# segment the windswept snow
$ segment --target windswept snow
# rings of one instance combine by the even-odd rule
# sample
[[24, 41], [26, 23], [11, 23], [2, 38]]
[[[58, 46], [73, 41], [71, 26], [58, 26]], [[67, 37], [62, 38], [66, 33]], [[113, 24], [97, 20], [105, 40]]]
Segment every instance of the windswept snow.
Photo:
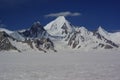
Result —
[[30, 51], [26, 53], [18, 53], [13, 51], [9, 52], [0, 52], [0, 80], [120, 80], [120, 75], [119, 77], [120, 71], [120, 50], [93, 51], [83, 51], [85, 52], [78, 50], [66, 50], [56, 53], [52, 53], [44, 54], [41, 52]]

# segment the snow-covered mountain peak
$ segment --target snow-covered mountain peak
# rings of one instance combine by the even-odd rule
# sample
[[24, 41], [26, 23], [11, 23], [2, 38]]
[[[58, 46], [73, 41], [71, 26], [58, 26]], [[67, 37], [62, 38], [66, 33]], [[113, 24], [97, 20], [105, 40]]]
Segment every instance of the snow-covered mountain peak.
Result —
[[89, 31], [83, 26], [79, 28], [81, 31]]
[[3, 31], [7, 33], [8, 34], [10, 34], [14, 32], [4, 28], [0, 28], [0, 31]]
[[81, 26], [83, 27], [79, 27], [75, 28], [75, 31], [80, 33], [82, 35], [89, 35], [90, 34], [90, 30], [89, 32], [85, 27]]
[[56, 22], [57, 20], [60, 21], [64, 21], [62, 22], [66, 21], [66, 20], [64, 16], [60, 16], [56, 18]]
[[103, 34], [108, 34], [108, 32], [100, 26], [99, 27], [97, 31], [98, 33]]
[[56, 29], [61, 29], [62, 27], [65, 23], [69, 24], [69, 23], [65, 18], [64, 16], [60, 16], [58, 17], [54, 20], [49, 23], [44, 27], [46, 30], [50, 30], [54, 29], [58, 30]]
[[33, 29], [37, 28], [35, 29], [39, 28], [42, 28], [42, 26], [40, 22], [38, 21], [36, 22], [34, 22], [31, 28], [35, 28]]
[[99, 27], [96, 33], [97, 33], [105, 37], [105, 38], [109, 38], [109, 36], [110, 36], [108, 32], [100, 26]]
[[98, 30], [99, 31], [104, 31], [104, 30], [101, 25], [100, 27], [99, 25]]
[[42, 24], [38, 21], [36, 22], [34, 22], [33, 25], [40, 25]]
[[24, 41], [24, 37], [23, 37], [16, 31], [11, 31], [7, 29], [3, 28], [0, 28], [1, 33], [2, 32], [6, 32], [3, 34], [7, 33], [6, 34], [19, 41]]
[[30, 38], [41, 38], [47, 36], [48, 36], [48, 34], [41, 24], [40, 23], [39, 21], [35, 22], [34, 22], [30, 28], [25, 30], [23, 30], [23, 33], [21, 30], [20, 34], [23, 34], [21, 35], [27, 38], [29, 37]]
[[44, 29], [48, 31], [47, 32], [53, 36], [61, 36], [62, 37], [69, 33], [73, 32], [74, 30], [73, 24], [72, 26], [71, 23], [66, 20], [64, 16], [60, 16], [48, 24], [43, 28], [46, 28]]

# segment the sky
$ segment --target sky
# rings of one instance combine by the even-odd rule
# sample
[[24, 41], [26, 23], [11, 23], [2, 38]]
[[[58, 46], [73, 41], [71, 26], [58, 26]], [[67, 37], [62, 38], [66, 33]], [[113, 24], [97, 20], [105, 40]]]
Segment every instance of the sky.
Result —
[[44, 26], [48, 23], [53, 20], [60, 15], [64, 15], [69, 22], [76, 26], [85, 26], [87, 29], [91, 30], [95, 30], [100, 26], [109, 31], [119, 31], [120, 29], [120, 0], [0, 0], [0, 24], [5, 25], [7, 25], [2, 27], [4, 27], [11, 30], [16, 30], [29, 28], [35, 21], [40, 21], [40, 23]]

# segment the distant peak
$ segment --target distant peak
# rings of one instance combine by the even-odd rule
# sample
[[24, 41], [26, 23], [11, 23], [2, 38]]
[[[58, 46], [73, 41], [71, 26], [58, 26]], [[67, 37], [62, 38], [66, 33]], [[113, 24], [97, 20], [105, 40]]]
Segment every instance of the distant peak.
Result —
[[37, 21], [33, 23], [32, 28], [35, 28], [42, 27], [41, 23], [38, 21]]
[[102, 28], [102, 26], [99, 26], [98, 29], [98, 31], [102, 31], [106, 32], [105, 29]]
[[100, 27], [99, 25], [98, 30], [104, 30], [101, 25]]
[[34, 22], [34, 25], [40, 25], [42, 24], [38, 21]]
[[58, 18], [65, 18], [65, 16], [58, 16]]
[[80, 29], [84, 30], [88, 30], [83, 26], [81, 26]]
[[66, 20], [64, 16], [60, 16], [55, 19], [57, 20], [64, 20], [65, 21]]
[[89, 31], [83, 26], [76, 28], [76, 32], [77, 30], [78, 32], [81, 31]]
[[99, 25], [97, 32], [101, 34], [106, 33], [104, 34], [108, 34], [108, 33], [105, 29], [100, 26]]
[[36, 23], [40, 24], [40, 22], [38, 20]]

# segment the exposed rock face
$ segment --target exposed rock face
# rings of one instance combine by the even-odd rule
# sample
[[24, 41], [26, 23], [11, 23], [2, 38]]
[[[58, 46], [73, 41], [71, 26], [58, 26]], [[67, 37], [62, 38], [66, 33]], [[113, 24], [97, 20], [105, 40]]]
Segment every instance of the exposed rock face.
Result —
[[[106, 49], [111, 49], [115, 47], [116, 48], [120, 47], [119, 46], [110, 40], [106, 39], [105, 37], [101, 35], [97, 32], [96, 31], [93, 35], [97, 37], [98, 39], [103, 40], [104, 40], [104, 42], [108, 45], [102, 44], [102, 48], [103, 47]], [[100, 43], [99, 46], [101, 45]]]
[[72, 47], [73, 48], [79, 48], [83, 47], [86, 48], [90, 46], [90, 47], [94, 49], [101, 48], [107, 49], [118, 48], [119, 46], [110, 40], [107, 39], [103, 36], [97, 32], [90, 32], [86, 30], [88, 29], [82, 28], [81, 28], [77, 30], [73, 33], [67, 36], [68, 37], [64, 40], [68, 41], [68, 45]]
[[34, 48], [33, 44], [35, 44], [35, 46], [38, 50], [42, 51], [47, 52], [47, 50], [50, 50], [48, 49], [55, 51], [56, 53], [56, 50], [54, 48], [54, 43], [49, 39], [49, 35], [50, 36], [40, 23], [41, 22], [35, 22], [31, 27], [30, 29], [22, 31], [23, 32], [19, 32], [21, 35], [25, 37], [25, 41], [21, 41], [24, 43], [27, 43], [33, 50]]
[[23, 41], [23, 43], [27, 43], [33, 50], [34, 48], [32, 43], [34, 42], [30, 39]]
[[30, 29], [26, 30], [23, 32], [20, 33], [25, 37], [34, 38], [42, 38], [48, 35], [44, 28], [43, 27], [40, 23], [41, 22], [35, 22]]
[[[98, 48], [106, 49], [119, 48], [120, 42], [120, 33], [110, 33], [106, 31], [101, 27], [100, 27], [94, 32], [88, 30], [84, 27], [78, 27], [71, 25], [71, 23], [67, 20], [66, 20], [64, 16], [60, 16], [48, 24], [44, 27], [39, 23], [41, 22], [36, 22], [28, 29], [26, 29], [18, 31], [11, 31], [6, 29], [0, 28], [0, 51], [3, 50], [9, 50], [13, 49], [14, 50], [18, 50], [25, 51], [31, 49], [47, 52], [47, 51], [51, 50], [55, 52], [57, 52], [55, 49], [55, 47], [59, 49], [62, 45], [64, 47], [69, 46], [73, 49], [76, 48], [76, 49], [80, 48], [89, 49], [100, 49]], [[66, 44], [64, 45], [58, 44], [62, 42]], [[56, 46], [54, 46], [54, 44], [55, 43], [56, 43]], [[56, 42], [53, 43], [53, 41], [57, 41]], [[5, 32], [2, 32], [3, 31]]]
[[0, 32], [0, 51], [3, 50], [18, 50], [19, 51], [16, 47], [11, 44], [9, 40], [10, 39], [14, 40], [14, 39], [10, 37], [7, 33], [3, 32]]
[[[36, 48], [40, 51], [42, 51], [46, 53], [48, 49], [49, 50], [54, 50], [52, 51], [56, 52], [58, 51], [54, 49], [54, 43], [48, 38], [42, 38], [40, 39], [29, 39], [24, 41], [23, 43], [27, 43], [32, 49]], [[35, 47], [33, 47], [33, 44], [35, 44]]]
[[43, 39], [38, 39], [34, 40], [34, 42], [37, 49], [38, 47], [38, 49], [43, 51], [46, 52], [48, 52], [45, 50], [49, 50], [49, 49], [54, 51], [55, 52], [57, 51], [54, 49], [54, 45], [52, 41], [48, 38], [41, 38]]

